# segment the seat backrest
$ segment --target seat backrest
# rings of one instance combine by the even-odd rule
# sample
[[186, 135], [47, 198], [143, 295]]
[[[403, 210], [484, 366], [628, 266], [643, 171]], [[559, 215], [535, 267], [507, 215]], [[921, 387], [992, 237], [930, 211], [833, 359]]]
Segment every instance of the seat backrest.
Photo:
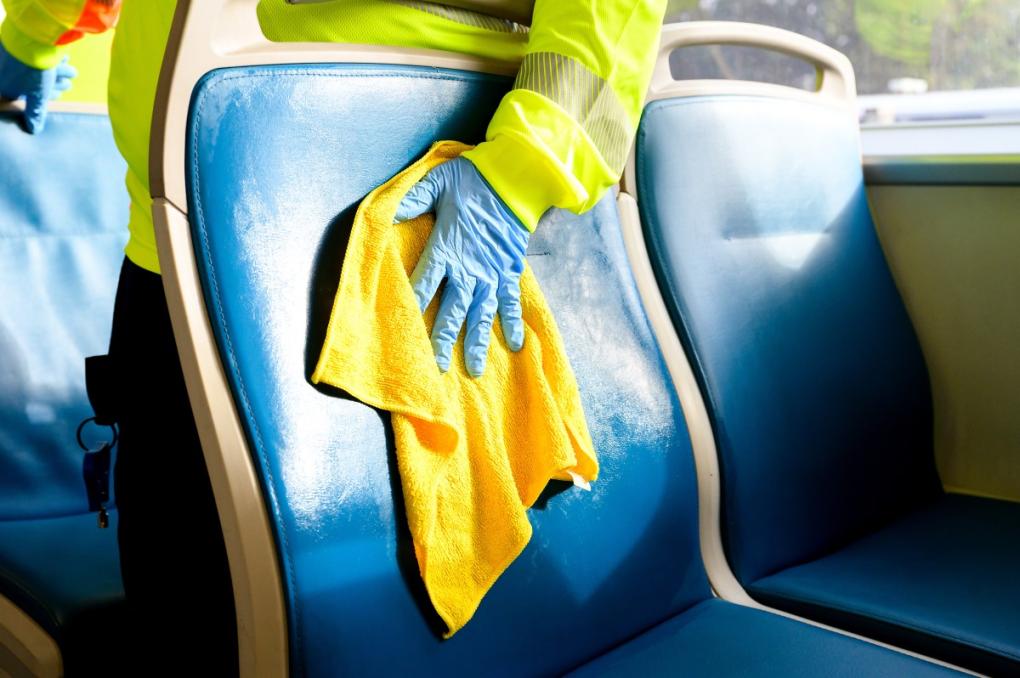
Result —
[[107, 350], [115, 289], [126, 236], [128, 203], [123, 181], [125, 166], [114, 144], [108, 118], [103, 114], [52, 111], [44, 133], [29, 136], [19, 127], [19, 113], [10, 110], [0, 113], [0, 332], [0, 521], [84, 513], [88, 509], [81, 469], [82, 452], [74, 440], [77, 424], [92, 413], [85, 394], [83, 357]]
[[531, 543], [485, 598], [474, 619], [450, 641], [438, 640], [420, 581], [405, 522], [388, 415], [308, 381], [323, 340], [353, 215], [362, 197], [445, 138], [479, 142], [489, 118], [511, 82], [505, 77], [428, 66], [339, 65], [238, 67], [213, 71], [194, 90], [188, 123], [187, 168], [190, 226], [208, 315], [261, 484], [276, 537], [289, 618], [291, 667], [299, 675], [435, 673], [469, 670], [500, 675], [543, 675], [563, 672], [710, 595], [698, 555], [697, 510], [690, 446], [677, 401], [629, 273], [612, 195], [584, 216], [550, 211], [531, 241], [529, 259], [554, 313], [576, 373], [602, 470], [590, 494], [572, 488], [549, 497], [529, 514], [535, 530]]
[[[644, 111], [636, 144], [637, 197], [652, 262], [707, 404], [721, 465], [723, 539], [733, 572], [745, 583], [822, 554], [939, 492], [931, 445], [932, 425], [928, 378], [917, 340], [883, 257], [868, 208], [862, 176], [858, 128], [853, 103], [852, 71], [843, 56], [816, 43], [809, 53], [845, 66], [844, 90], [825, 86], [813, 94], [778, 86], [710, 83], [702, 95], [695, 84], [675, 84], [676, 96], [663, 92]], [[783, 45], [785, 31], [761, 29], [770, 42]]]

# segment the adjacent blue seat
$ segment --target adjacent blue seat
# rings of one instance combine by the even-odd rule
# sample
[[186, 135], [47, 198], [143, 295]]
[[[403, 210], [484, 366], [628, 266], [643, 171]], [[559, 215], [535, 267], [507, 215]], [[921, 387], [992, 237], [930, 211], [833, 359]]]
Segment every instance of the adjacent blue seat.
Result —
[[604, 657], [585, 669], [592, 673], [638, 666], [681, 675], [745, 675], [748, 671], [811, 674], [836, 664], [876, 675], [941, 675], [940, 667], [772, 615], [713, 600], [699, 554], [695, 479], [690, 446], [681, 411], [630, 274], [611, 195], [583, 217], [551, 210], [530, 242], [529, 258], [558, 322], [577, 380], [603, 469], [590, 494], [555, 483], [529, 515], [536, 530], [530, 544], [488, 594], [471, 623], [446, 642], [422, 588], [407, 531], [388, 415], [309, 381], [332, 306], [353, 214], [362, 197], [425, 152], [437, 139], [477, 140], [510, 81], [504, 78], [434, 68], [350, 65], [286, 66], [233, 68], [211, 72], [194, 89], [188, 127], [187, 164], [190, 220], [208, 314], [255, 463], [275, 533], [288, 609], [292, 673], [299, 676], [476, 674], [521, 676], [562, 674]]
[[117, 549], [115, 514], [110, 529], [98, 530], [95, 514], [89, 514], [81, 470], [82, 454], [74, 438], [77, 424], [92, 413], [85, 394], [83, 357], [107, 350], [115, 288], [126, 234], [127, 199], [123, 184], [124, 169], [105, 116], [54, 112], [44, 133], [32, 136], [22, 132], [13, 113], [0, 113], [0, 422], [0, 593], [18, 605], [58, 641], [66, 672], [88, 664], [117, 619], [123, 600]]
[[95, 514], [86, 513], [21, 520], [0, 520], [0, 592], [34, 620], [56, 641], [60, 649], [65, 673], [72, 675], [90, 675], [90, 670], [100, 666], [111, 669], [124, 650], [111, 643], [111, 639], [121, 637], [120, 629], [124, 623], [124, 595], [118, 560], [116, 511], [112, 511], [108, 529], [99, 530]]
[[645, 108], [637, 142], [638, 201], [654, 267], [708, 407], [721, 463], [723, 539], [728, 559], [738, 579], [758, 600], [983, 671], [1003, 674], [1020, 670], [1020, 505], [943, 494], [933, 460], [931, 398], [927, 372], [916, 338], [882, 254], [866, 202], [856, 119], [846, 108], [767, 96], [715, 95], [659, 100]]

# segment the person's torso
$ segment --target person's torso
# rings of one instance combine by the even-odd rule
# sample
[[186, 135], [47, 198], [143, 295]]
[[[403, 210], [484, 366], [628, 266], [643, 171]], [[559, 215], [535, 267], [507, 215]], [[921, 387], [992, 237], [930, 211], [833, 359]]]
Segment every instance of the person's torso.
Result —
[[[271, 41], [340, 42], [445, 50], [505, 61], [520, 61], [527, 41], [527, 29], [514, 22], [440, 4], [403, 0], [346, 0], [338, 2], [290, 4], [285, 0], [261, 0], [258, 7], [259, 19], [266, 37]], [[132, 204], [129, 228], [132, 235], [126, 253], [135, 264], [154, 272], [159, 272], [150, 208], [148, 154], [153, 107], [161, 67], [177, 0], [126, 0], [114, 39], [109, 90], [109, 109], [116, 142], [128, 165], [127, 185]], [[521, 0], [508, 0], [519, 5]]]

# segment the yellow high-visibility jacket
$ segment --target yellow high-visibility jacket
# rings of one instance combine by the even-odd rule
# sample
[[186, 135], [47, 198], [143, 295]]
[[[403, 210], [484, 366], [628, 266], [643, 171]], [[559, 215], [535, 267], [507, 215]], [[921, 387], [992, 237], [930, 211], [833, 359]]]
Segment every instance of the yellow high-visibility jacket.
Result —
[[[107, 102], [107, 80], [108, 82], [113, 31], [108, 31], [86, 40], [78, 40], [71, 43], [66, 47], [68, 57], [78, 70], [78, 74], [73, 83], [73, 87], [59, 96], [61, 102], [87, 103], [105, 106]], [[6, 14], [3, 4], [0, 1], [0, 25]]]
[[112, 27], [116, 22], [122, 0], [3, 0], [7, 15], [0, 27], [0, 40], [10, 54], [22, 62], [37, 69], [48, 69], [57, 65], [63, 55], [62, 47], [74, 42], [89, 33], [101, 33]]
[[[341, 42], [438, 49], [521, 63], [514, 87], [503, 99], [488, 128], [485, 142], [466, 154], [524, 224], [532, 231], [543, 213], [552, 205], [580, 212], [590, 208], [621, 176], [636, 127], [656, 56], [658, 36], [667, 0], [536, 0], [530, 30], [513, 23], [442, 5], [410, 0], [350, 0], [292, 5], [283, 0], [260, 0], [258, 11], [263, 30], [269, 40]], [[158, 273], [148, 176], [149, 131], [160, 66], [176, 4], [175, 0], [127, 0], [114, 41], [108, 104], [118, 146], [128, 162], [127, 184], [131, 199], [130, 238], [125, 253], [136, 265]], [[42, 67], [59, 59], [59, 39], [70, 28], [68, 6], [103, 5], [115, 16], [119, 0], [4, 0], [11, 18], [21, 17], [9, 31], [24, 49], [11, 52], [25, 62]]]

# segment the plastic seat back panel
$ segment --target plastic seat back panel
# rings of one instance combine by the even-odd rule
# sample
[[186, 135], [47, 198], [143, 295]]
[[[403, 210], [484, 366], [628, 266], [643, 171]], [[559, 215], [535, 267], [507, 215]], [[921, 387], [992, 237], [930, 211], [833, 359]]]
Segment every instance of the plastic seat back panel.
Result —
[[387, 415], [308, 381], [322, 341], [354, 212], [366, 193], [409, 164], [438, 139], [481, 140], [488, 118], [511, 83], [504, 78], [420, 67], [338, 65], [319, 67], [262, 67], [214, 71], [196, 87], [189, 126], [189, 209], [209, 313], [257, 464], [277, 534], [289, 610], [293, 669], [303, 675], [438, 673], [468, 670], [488, 674], [536, 675], [563, 672], [710, 595], [698, 555], [695, 494], [690, 449], [679, 408], [630, 276], [611, 196], [583, 217], [552, 211], [532, 239], [529, 258], [557, 318], [582, 391], [582, 397], [602, 463], [602, 474], [591, 493], [565, 487], [529, 514], [536, 531], [530, 545], [493, 588], [470, 623], [450, 641], [438, 641], [407, 532]]
[[92, 413], [85, 394], [83, 356], [105, 352], [108, 346], [111, 314], [126, 233], [128, 202], [123, 183], [125, 166], [113, 142], [109, 121], [105, 116], [53, 112], [45, 131], [33, 136], [22, 131], [13, 113], [0, 113], [0, 367], [0, 520], [68, 515], [88, 510], [81, 474], [81, 451], [74, 440], [78, 422]]
[[885, 263], [868, 210], [861, 174], [857, 125], [852, 116], [823, 105], [759, 97], [715, 96], [656, 101], [646, 108], [637, 140], [639, 202], [653, 263], [707, 400], [722, 466], [724, 538], [730, 562], [740, 580], [747, 582], [823, 554], [940, 492], [931, 452], [931, 403], [925, 366], [912, 328]]

